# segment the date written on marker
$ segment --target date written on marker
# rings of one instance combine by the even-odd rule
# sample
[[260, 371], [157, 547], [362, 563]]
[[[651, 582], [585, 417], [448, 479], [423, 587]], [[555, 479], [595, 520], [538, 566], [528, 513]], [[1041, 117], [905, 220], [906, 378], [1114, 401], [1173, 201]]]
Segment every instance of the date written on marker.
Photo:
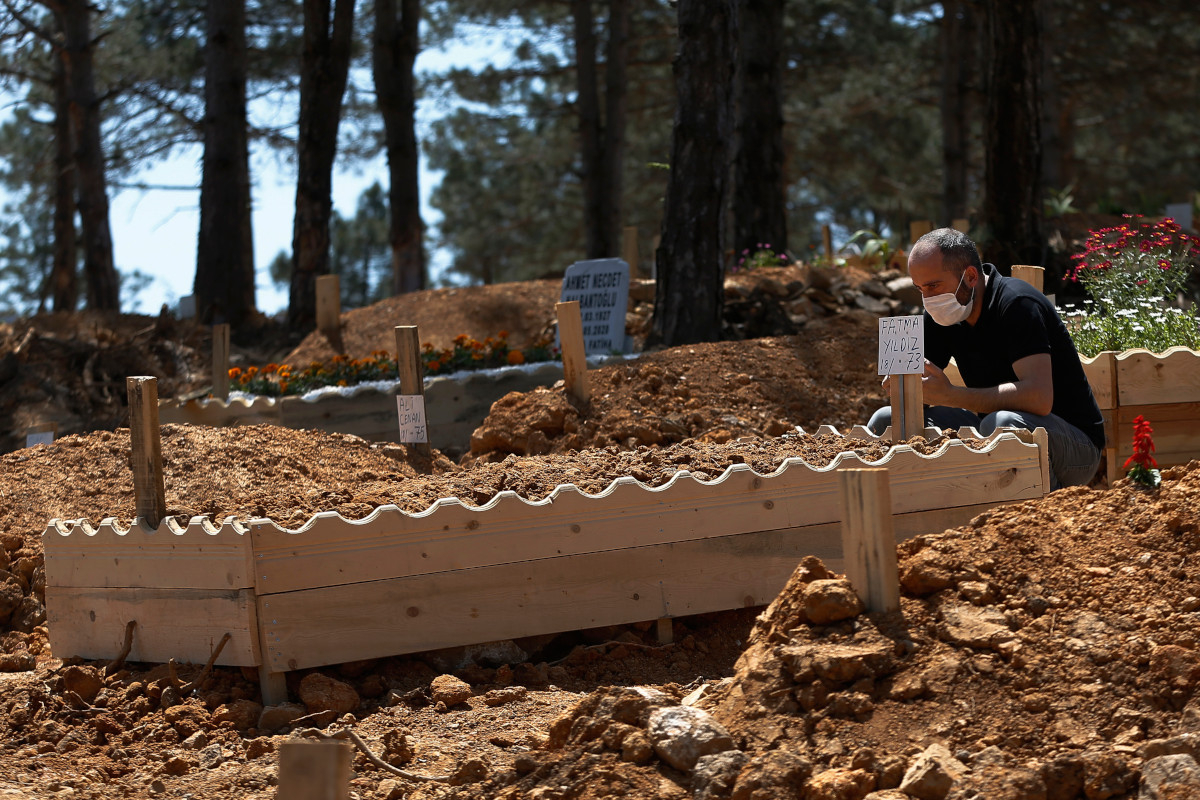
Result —
[[878, 375], [906, 374], [921, 374], [924, 369], [924, 317], [919, 315], [896, 317], [879, 318], [878, 360]]
[[397, 403], [400, 435], [398, 441], [402, 443], [428, 443], [428, 438], [424, 400], [424, 395], [397, 395]]

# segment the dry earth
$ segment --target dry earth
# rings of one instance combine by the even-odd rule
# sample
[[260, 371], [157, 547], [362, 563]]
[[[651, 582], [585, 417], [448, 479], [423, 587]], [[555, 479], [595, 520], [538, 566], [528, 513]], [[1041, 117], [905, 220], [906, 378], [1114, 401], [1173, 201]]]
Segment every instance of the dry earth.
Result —
[[[181, 694], [162, 665], [128, 664], [106, 676], [104, 663], [63, 662], [46, 648], [40, 535], [50, 517], [130, 520], [134, 508], [126, 430], [87, 419], [90, 431], [0, 458], [0, 796], [273, 798], [279, 745], [288, 737], [351, 729], [386, 761], [423, 776], [450, 776], [447, 782], [414, 781], [386, 772], [357, 755], [351, 789], [356, 798], [829, 798], [1111, 798], [1200, 796], [1200, 687], [1199, 463], [1166, 471], [1163, 487], [1075, 488], [984, 514], [962, 528], [920, 536], [901, 545], [902, 610], [894, 616], [865, 615], [843, 582], [806, 560], [771, 607], [676, 620], [675, 644], [658, 645], [651, 623], [523, 639], [507, 655], [453, 651], [356, 663], [290, 674], [291, 694], [303, 704], [262, 715], [256, 680], [236, 669], [218, 668]], [[505, 488], [536, 499], [565, 479], [593, 492], [621, 474], [658, 484], [679, 467], [714, 476], [734, 462], [768, 473], [788, 454], [819, 463], [847, 447], [878, 455], [877, 445], [784, 434], [792, 425], [857, 422], [880, 399], [870, 367], [875, 325], [867, 313], [812, 314], [783, 336], [665, 351], [595, 373], [591, 407], [564, 405], [553, 392], [502, 400], [476, 438], [502, 442], [477, 448], [469, 466], [412, 458], [405, 448], [316, 432], [257, 427], [226, 431], [169, 426], [163, 430], [168, 510], [181, 515], [268, 516], [292, 528], [323, 509], [359, 519], [383, 502], [415, 511], [448, 494], [479, 503]], [[9, 363], [22, 386], [38, 368], [27, 346]], [[194, 664], [178, 670], [183, 682], [199, 676]], [[201, 357], [191, 380], [203, 384]]]

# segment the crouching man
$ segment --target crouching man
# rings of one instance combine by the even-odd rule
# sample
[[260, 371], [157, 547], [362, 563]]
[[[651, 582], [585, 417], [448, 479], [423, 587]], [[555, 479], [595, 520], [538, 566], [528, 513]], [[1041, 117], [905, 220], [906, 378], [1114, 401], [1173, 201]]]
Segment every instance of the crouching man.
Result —
[[[963, 233], [945, 227], [926, 234], [915, 243], [908, 258], [908, 273], [921, 292], [925, 312], [925, 366], [922, 383], [926, 425], [944, 429], [972, 425], [986, 436], [999, 427], [1045, 428], [1048, 434], [1051, 489], [1088, 483], [1096, 473], [1105, 443], [1103, 420], [1071, 338], [1052, 303], [1026, 281], [1001, 276], [993, 264], [983, 264], [974, 243]], [[878, 409], [867, 424], [871, 431], [880, 435], [891, 422], [891, 407]], [[952, 385], [943, 372], [953, 357], [966, 387]]]

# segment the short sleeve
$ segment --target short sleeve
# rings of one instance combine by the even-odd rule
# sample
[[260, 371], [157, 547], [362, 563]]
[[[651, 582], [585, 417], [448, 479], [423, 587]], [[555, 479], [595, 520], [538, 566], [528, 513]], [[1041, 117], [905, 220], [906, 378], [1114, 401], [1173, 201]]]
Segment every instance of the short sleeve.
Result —
[[1022, 297], [1015, 300], [1003, 317], [1003, 326], [1005, 330], [1004, 349], [1009, 359], [1010, 364], [1032, 355], [1052, 353], [1049, 333], [1041, 308], [1033, 298]]

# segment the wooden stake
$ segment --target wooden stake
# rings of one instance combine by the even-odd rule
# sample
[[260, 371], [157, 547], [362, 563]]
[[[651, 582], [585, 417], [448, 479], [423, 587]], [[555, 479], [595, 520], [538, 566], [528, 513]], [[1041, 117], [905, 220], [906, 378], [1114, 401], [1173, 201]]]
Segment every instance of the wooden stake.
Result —
[[136, 516], [151, 528], [157, 528], [165, 513], [165, 495], [158, 413], [157, 379], [152, 376], [127, 377], [127, 391], [130, 414], [130, 428], [136, 507]]
[[662, 645], [673, 643], [673, 623], [672, 618], [659, 618], [656, 623], [656, 633], [658, 642]]
[[635, 226], [626, 226], [623, 228], [622, 251], [622, 257], [629, 267], [631, 277], [638, 274], [638, 228]]
[[556, 303], [560, 343], [562, 354], [565, 384], [568, 392], [574, 396], [580, 403], [587, 403], [590, 399], [590, 388], [588, 378], [580, 307], [578, 301]]
[[338, 275], [323, 275], [316, 278], [316, 318], [317, 329], [326, 335], [329, 340], [340, 340], [340, 280]]
[[262, 665], [258, 667], [260, 687], [263, 705], [268, 706], [279, 705], [287, 702], [288, 698], [285, 674], [281, 672], [272, 672], [268, 666]]
[[1044, 268], [1039, 266], [1025, 265], [1018, 265], [1014, 264], [1012, 267], [1012, 277], [1021, 279], [1032, 285], [1040, 292], [1044, 292]]
[[932, 223], [928, 220], [915, 220], [910, 222], [910, 239], [913, 244], [923, 235], [932, 231]]
[[970, 224], [968, 219], [960, 218], [954, 220], [951, 227], [959, 232], [968, 233]]
[[828, 265], [833, 265], [833, 253], [831, 231], [831, 227], [827, 224], [822, 224], [822, 236], [825, 259]]
[[898, 571], [891, 507], [890, 490], [887, 469], [847, 469], [838, 472], [842, 516], [841, 533], [846, 575], [870, 612], [888, 613], [900, 610]]
[[890, 375], [889, 392], [892, 411], [892, 426], [893, 441], [898, 443], [923, 433], [924, 427], [923, 394], [920, 374], [907, 374], [903, 375]]
[[212, 330], [212, 344], [213, 396], [218, 399], [224, 401], [228, 400], [229, 384], [230, 326], [226, 324], [215, 324]]
[[349, 787], [352, 747], [349, 742], [330, 740], [319, 741], [287, 740], [280, 744], [278, 788], [275, 796], [281, 800], [346, 800], [349, 796]]
[[[400, 380], [400, 394], [405, 395], [418, 395], [424, 398], [423, 368], [420, 357], [420, 344], [418, 326], [398, 326], [394, 328], [397, 347], [397, 362]], [[426, 457], [432, 457], [429, 442], [408, 444], [414, 451]]]

